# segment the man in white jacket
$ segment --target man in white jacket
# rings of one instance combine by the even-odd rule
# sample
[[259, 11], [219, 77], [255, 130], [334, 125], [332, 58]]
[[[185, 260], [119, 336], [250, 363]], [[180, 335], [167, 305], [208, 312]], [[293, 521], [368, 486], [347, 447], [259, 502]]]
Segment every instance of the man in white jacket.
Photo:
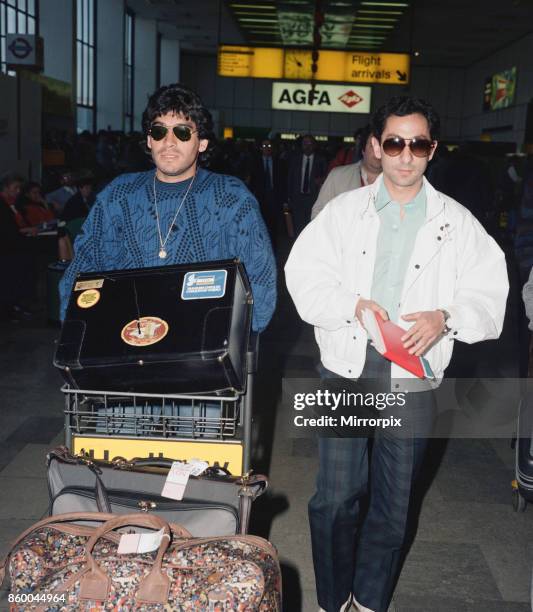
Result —
[[[288, 289], [303, 320], [313, 325], [321, 356], [322, 378], [343, 378], [347, 391], [361, 379], [377, 378], [385, 391], [420, 390], [409, 394], [407, 404], [402, 411], [402, 433], [391, 428], [375, 430], [371, 463], [368, 467], [368, 437], [320, 438], [317, 491], [308, 504], [319, 609], [329, 612], [348, 610], [352, 601], [358, 611], [386, 612], [400, 568], [412, 487], [423, 460], [435, 405], [432, 391], [413, 388], [413, 375], [381, 357], [369, 343], [362, 321], [362, 311], [368, 309], [406, 329], [402, 341], [411, 354], [427, 358], [438, 385], [450, 360], [455, 339], [470, 343], [499, 337], [503, 323], [508, 287], [505, 255], [468, 210], [450, 198], [434, 190], [423, 175], [437, 144], [440, 122], [432, 106], [417, 98], [395, 97], [376, 112], [373, 119], [373, 144], [376, 157], [381, 159], [383, 172], [374, 184], [336, 196], [305, 229], [294, 244], [285, 268]], [[370, 489], [369, 509], [365, 517], [359, 517], [360, 502]], [[364, 518], [359, 531], [355, 527]]]

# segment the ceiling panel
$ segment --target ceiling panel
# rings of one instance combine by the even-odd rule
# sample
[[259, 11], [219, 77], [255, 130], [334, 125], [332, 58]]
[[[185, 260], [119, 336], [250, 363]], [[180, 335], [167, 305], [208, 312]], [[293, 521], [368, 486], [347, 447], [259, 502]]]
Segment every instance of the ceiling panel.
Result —
[[[340, 49], [413, 53], [413, 65], [464, 67], [495, 52], [533, 31], [533, 0], [366, 0], [321, 0], [320, 48], [336, 48]], [[127, 0], [128, 6], [139, 16], [158, 20], [158, 30], [168, 37], [180, 39], [183, 50], [194, 52], [216, 53], [218, 44], [245, 44], [262, 46], [313, 47], [315, 36], [315, 0]]]

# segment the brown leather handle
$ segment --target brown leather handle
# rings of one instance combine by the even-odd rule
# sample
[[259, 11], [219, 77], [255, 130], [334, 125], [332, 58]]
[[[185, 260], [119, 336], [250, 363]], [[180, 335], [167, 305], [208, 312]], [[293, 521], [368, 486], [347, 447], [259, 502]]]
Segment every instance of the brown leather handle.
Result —
[[170, 586], [170, 581], [168, 575], [162, 571], [162, 560], [170, 542], [170, 528], [168, 524], [156, 515], [143, 513], [118, 516], [108, 521], [94, 532], [86, 544], [85, 551], [87, 567], [87, 571], [81, 579], [79, 597], [83, 599], [106, 601], [110, 590], [111, 579], [97, 564], [92, 554], [96, 542], [108, 532], [123, 526], [135, 526], [152, 528], [156, 530], [163, 530], [164, 534], [153, 566], [148, 575], [141, 581], [136, 594], [136, 600], [145, 603], [167, 603]]

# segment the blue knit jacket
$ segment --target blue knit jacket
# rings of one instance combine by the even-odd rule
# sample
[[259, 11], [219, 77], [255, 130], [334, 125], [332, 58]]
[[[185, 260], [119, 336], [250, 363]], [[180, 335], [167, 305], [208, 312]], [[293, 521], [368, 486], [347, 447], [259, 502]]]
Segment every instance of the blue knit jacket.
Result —
[[[154, 171], [122, 175], [111, 182], [98, 196], [82, 229], [74, 244], [75, 257], [67, 269], [60, 284], [61, 316], [63, 321], [74, 280], [79, 272], [125, 269], [227, 259], [238, 257], [244, 264], [252, 287], [254, 302], [252, 327], [256, 331], [264, 330], [271, 318], [276, 304], [276, 266], [268, 234], [255, 199], [239, 179], [199, 169], [191, 189], [177, 217], [165, 247], [168, 253], [166, 259], [159, 259], [160, 244], [157, 228], [153, 194]], [[189, 182], [169, 184], [156, 181], [157, 203], [163, 241]]]

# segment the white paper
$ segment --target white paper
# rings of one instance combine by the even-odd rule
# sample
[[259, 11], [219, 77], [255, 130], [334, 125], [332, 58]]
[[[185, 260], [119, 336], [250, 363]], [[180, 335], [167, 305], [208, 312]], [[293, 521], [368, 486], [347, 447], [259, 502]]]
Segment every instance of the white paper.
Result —
[[166, 479], [161, 496], [177, 500], [182, 500], [185, 492], [186, 486], [190, 476], [193, 466], [180, 462], [173, 462]]
[[208, 462], [199, 459], [193, 458], [187, 462], [187, 465], [191, 466], [191, 470], [190, 475], [194, 476], [198, 476], [202, 474], [209, 466]]
[[369, 309], [363, 309], [362, 314], [363, 324], [371, 340], [372, 344], [381, 355], [385, 352], [385, 343], [378, 324], [375, 318], [380, 315]]
[[117, 551], [119, 554], [146, 553], [154, 551], [158, 549], [164, 536], [164, 530], [163, 529], [152, 533], [131, 533], [122, 534]]

